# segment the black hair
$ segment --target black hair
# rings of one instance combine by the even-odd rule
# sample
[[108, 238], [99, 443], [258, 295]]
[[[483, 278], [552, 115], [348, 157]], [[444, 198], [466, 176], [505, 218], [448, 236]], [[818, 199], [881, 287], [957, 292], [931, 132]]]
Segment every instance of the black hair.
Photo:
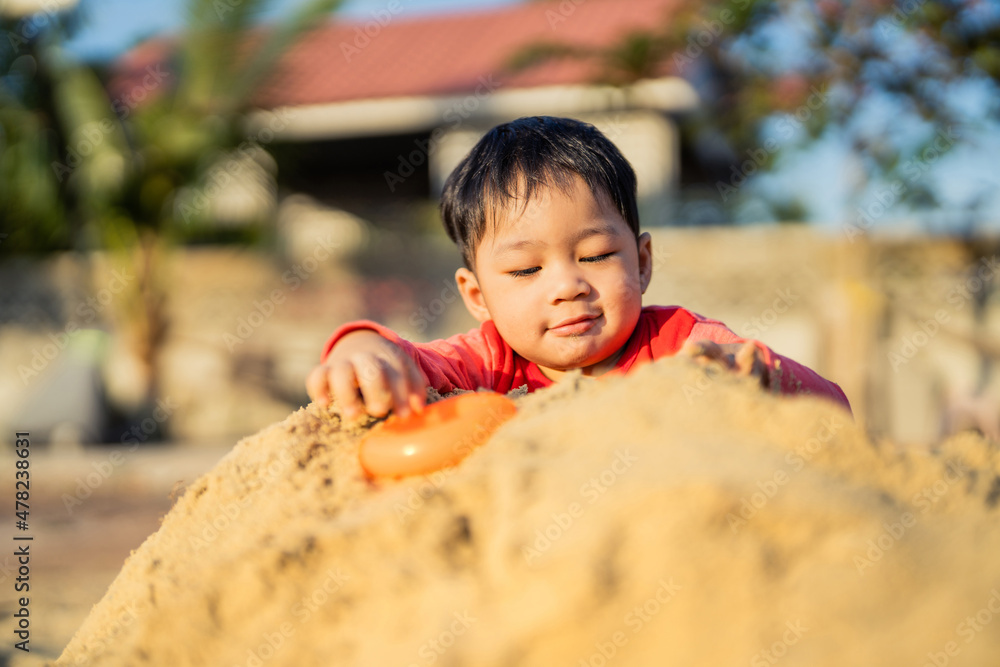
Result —
[[573, 119], [544, 116], [522, 118], [496, 126], [485, 135], [451, 173], [444, 186], [441, 204], [441, 213], [448, 236], [457, 244], [467, 268], [474, 270], [475, 250], [484, 237], [488, 221], [495, 231], [500, 212], [508, 210], [516, 201], [525, 206], [539, 188], [556, 186], [567, 192], [575, 173], [584, 179], [596, 199], [608, 198], [638, 239], [639, 219], [636, 198], [636, 177], [632, 167], [613, 143], [593, 125]]

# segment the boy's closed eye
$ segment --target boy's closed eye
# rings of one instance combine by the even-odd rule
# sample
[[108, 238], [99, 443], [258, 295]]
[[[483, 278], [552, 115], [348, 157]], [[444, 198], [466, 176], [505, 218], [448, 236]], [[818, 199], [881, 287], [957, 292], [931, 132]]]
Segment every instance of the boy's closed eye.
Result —
[[[580, 258], [580, 262], [597, 263], [605, 261], [617, 253], [613, 251], [599, 255]], [[508, 274], [515, 278], [528, 276], [536, 273], [542, 268], [537, 266], [536, 266], [525, 269], [519, 269], [508, 272]]]
[[588, 257], [580, 258], [582, 262], [596, 263], [605, 261], [617, 253], [613, 252], [609, 252], [600, 255]]

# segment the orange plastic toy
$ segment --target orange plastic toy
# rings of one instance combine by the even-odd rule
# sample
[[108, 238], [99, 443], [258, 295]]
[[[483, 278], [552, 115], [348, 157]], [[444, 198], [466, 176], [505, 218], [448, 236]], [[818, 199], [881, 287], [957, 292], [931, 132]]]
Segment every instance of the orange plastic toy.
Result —
[[361, 441], [359, 455], [362, 467], [369, 475], [377, 477], [399, 477], [430, 473], [456, 464], [488, 439], [496, 428], [516, 412], [515, 404], [503, 395], [492, 392], [477, 392], [464, 394], [430, 404], [419, 413], [414, 413], [404, 418], [393, 415], [373, 428]]

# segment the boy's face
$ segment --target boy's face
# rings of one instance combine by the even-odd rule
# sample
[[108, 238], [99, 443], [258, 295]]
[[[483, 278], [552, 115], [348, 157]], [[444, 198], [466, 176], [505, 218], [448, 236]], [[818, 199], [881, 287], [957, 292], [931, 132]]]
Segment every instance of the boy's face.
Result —
[[496, 234], [488, 233], [476, 250], [476, 273], [460, 268], [455, 276], [468, 309], [480, 321], [493, 320], [501, 336], [522, 356], [538, 365], [548, 377], [555, 379], [565, 371], [580, 368], [587, 374], [598, 375], [614, 367], [641, 314], [641, 297], [649, 282], [652, 266], [649, 234], [641, 234], [638, 244], [628, 225], [606, 197], [595, 198], [582, 178], [575, 175], [568, 193], [557, 187], [543, 187], [522, 211], [515, 209], [499, 222]]

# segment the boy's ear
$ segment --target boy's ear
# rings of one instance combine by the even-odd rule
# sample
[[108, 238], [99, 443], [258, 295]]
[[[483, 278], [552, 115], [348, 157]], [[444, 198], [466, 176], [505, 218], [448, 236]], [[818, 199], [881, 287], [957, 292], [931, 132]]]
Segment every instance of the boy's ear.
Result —
[[476, 277], [474, 273], [463, 266], [456, 271], [455, 278], [458, 288], [468, 311], [475, 319], [481, 323], [492, 319]]
[[651, 280], [653, 265], [651, 242], [651, 235], [647, 232], [643, 232], [638, 239], [638, 255], [641, 292], [645, 292]]

